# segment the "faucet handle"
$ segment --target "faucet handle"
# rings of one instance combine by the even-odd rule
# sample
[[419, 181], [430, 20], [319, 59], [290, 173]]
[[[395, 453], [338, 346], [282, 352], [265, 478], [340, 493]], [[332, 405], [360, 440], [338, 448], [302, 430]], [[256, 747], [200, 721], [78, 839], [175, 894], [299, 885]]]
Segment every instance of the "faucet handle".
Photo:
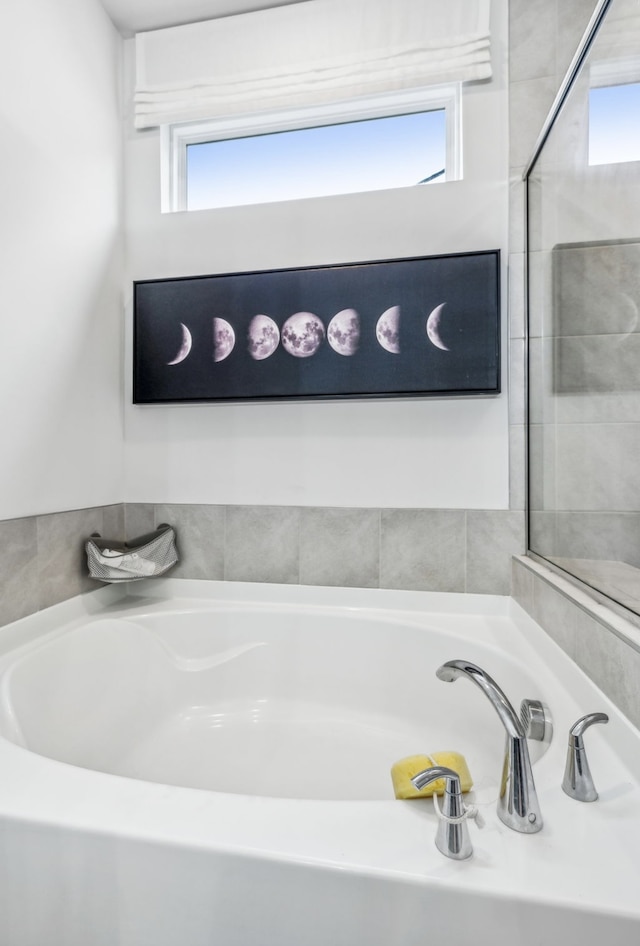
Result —
[[411, 780], [416, 788], [420, 790], [430, 783], [438, 779], [445, 779], [445, 791], [442, 811], [439, 815], [435, 843], [440, 852], [450, 858], [461, 860], [471, 856], [473, 849], [466, 821], [466, 811], [462, 796], [459, 775], [454, 770], [441, 766], [433, 766], [416, 774]]
[[583, 739], [584, 732], [591, 726], [597, 723], [608, 723], [609, 719], [608, 715], [603, 713], [592, 713], [584, 716], [577, 720], [570, 730], [566, 764], [562, 787], [566, 794], [579, 801], [588, 802], [595, 801], [598, 797], [590, 770]]

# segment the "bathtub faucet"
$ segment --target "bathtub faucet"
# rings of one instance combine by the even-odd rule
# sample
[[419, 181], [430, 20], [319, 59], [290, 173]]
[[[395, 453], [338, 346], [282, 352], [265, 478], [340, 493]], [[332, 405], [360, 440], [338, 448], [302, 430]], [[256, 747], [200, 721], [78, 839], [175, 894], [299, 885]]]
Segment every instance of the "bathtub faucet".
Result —
[[498, 817], [507, 827], [522, 833], [534, 833], [540, 830], [543, 824], [535, 787], [525, 732], [521, 722], [503, 691], [489, 675], [475, 664], [462, 660], [452, 660], [443, 664], [436, 672], [438, 678], [446, 682], [453, 682], [462, 676], [473, 682], [484, 692], [496, 711], [506, 731], [505, 755], [501, 779], [497, 810]]

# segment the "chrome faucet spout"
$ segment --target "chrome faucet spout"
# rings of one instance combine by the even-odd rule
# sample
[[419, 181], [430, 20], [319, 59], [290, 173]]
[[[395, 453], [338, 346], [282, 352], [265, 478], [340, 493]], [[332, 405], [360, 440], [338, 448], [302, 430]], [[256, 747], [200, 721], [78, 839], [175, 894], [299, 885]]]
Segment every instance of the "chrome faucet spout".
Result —
[[465, 677], [478, 686], [487, 697], [498, 714], [506, 733], [505, 753], [497, 809], [498, 816], [507, 827], [522, 833], [534, 833], [540, 830], [543, 824], [533, 777], [526, 736], [521, 722], [513, 707], [500, 687], [484, 670], [469, 661], [451, 660], [442, 665], [436, 672], [437, 677], [446, 682], [453, 682], [461, 677]]

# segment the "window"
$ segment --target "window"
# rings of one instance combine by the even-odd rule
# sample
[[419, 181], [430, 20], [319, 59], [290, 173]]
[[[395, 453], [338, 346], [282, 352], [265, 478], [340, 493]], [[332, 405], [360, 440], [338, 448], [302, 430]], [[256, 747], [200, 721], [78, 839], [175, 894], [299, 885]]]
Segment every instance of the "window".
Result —
[[457, 85], [381, 97], [368, 102], [327, 109], [310, 109], [271, 116], [256, 123], [256, 119], [178, 124], [163, 127], [163, 211], [206, 209], [427, 184], [460, 178], [460, 89]]
[[611, 164], [640, 160], [640, 82], [636, 82], [590, 89], [589, 101], [589, 165]]
[[634, 59], [622, 62], [598, 63], [591, 68], [589, 98], [589, 139], [588, 143], [589, 165], [614, 164], [640, 160], [640, 63]]

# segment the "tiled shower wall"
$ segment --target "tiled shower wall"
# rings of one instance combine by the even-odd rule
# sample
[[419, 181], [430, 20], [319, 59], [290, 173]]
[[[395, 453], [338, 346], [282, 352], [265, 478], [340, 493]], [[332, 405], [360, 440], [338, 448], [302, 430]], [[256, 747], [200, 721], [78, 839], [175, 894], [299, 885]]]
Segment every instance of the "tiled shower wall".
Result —
[[[524, 472], [525, 431], [524, 418], [525, 299], [524, 294], [524, 187], [522, 175], [543, 122], [552, 104], [560, 83], [595, 8], [595, 0], [510, 0], [510, 172], [511, 176], [509, 237], [510, 241], [510, 439], [512, 479], [511, 506], [518, 509], [526, 487]], [[637, 628], [634, 623], [547, 567], [521, 556], [513, 563], [512, 596], [549, 634], [636, 726], [640, 726], [640, 647]], [[532, 406], [535, 418], [545, 406], [535, 402]], [[603, 529], [597, 525], [598, 540], [603, 541]], [[619, 535], [619, 523], [612, 521], [613, 530]], [[582, 517], [580, 527], [593, 524]], [[591, 519], [602, 518], [602, 514], [592, 512]], [[593, 552], [585, 543], [584, 554]], [[537, 353], [534, 338], [533, 355]], [[631, 464], [629, 473], [638, 465]]]
[[[543, 565], [521, 556], [513, 561], [513, 597], [605, 694], [612, 700], [634, 725], [640, 727], [640, 634], [627, 618], [618, 614]], [[596, 711], [600, 707], [585, 707], [585, 711]]]
[[181, 578], [496, 594], [509, 595], [511, 584], [511, 557], [523, 551], [523, 513], [505, 510], [381, 509], [275, 506], [247, 506], [122, 504], [0, 522], [0, 625], [99, 586], [88, 577], [83, 549], [84, 540], [93, 532], [116, 539], [144, 534], [166, 521], [176, 528], [181, 561], [170, 574]]
[[524, 213], [525, 191], [522, 176], [543, 125], [563, 78], [595, 8], [596, 0], [509, 0], [509, 137], [510, 141], [509, 298], [509, 384], [510, 508], [524, 510], [526, 485], [525, 466], [526, 429], [525, 424], [525, 218]]

